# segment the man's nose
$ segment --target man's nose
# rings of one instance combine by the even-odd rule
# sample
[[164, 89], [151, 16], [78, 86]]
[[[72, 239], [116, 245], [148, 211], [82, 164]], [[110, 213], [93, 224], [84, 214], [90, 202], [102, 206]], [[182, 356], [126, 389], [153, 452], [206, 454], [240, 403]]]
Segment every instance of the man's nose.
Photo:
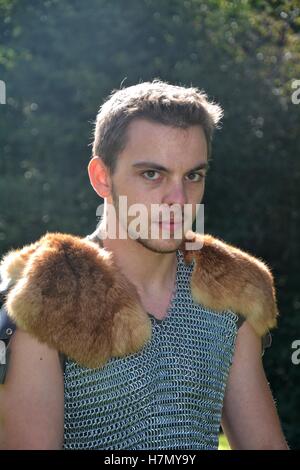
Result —
[[168, 192], [163, 199], [163, 203], [170, 205], [174, 204], [178, 204], [183, 207], [187, 202], [187, 197], [186, 192], [184, 186], [182, 182], [178, 183], [173, 183], [170, 187]]

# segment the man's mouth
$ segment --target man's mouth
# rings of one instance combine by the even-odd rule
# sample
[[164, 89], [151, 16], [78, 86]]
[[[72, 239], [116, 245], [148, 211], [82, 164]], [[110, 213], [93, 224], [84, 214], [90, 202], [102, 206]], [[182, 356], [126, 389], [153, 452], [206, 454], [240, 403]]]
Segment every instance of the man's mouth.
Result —
[[183, 217], [182, 215], [182, 218], [178, 218], [170, 217], [169, 218], [165, 220], [160, 219], [159, 218], [158, 223], [168, 224], [172, 224], [177, 225], [182, 223]]
[[167, 221], [160, 221], [158, 222], [159, 226], [163, 229], [167, 229], [171, 231], [179, 230], [177, 229], [182, 226], [182, 221], [179, 222], [174, 220], [169, 220]]

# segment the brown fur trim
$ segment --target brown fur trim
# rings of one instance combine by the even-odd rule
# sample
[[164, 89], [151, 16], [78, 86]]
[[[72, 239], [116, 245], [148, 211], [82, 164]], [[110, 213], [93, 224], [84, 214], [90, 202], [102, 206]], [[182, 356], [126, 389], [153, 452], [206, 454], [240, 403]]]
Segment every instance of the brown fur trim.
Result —
[[186, 240], [197, 242], [203, 248], [190, 250], [185, 249], [185, 242], [181, 245], [186, 263], [191, 263], [194, 259], [195, 263], [191, 281], [191, 292], [195, 301], [213, 310], [221, 312], [226, 310], [230, 310], [246, 318], [260, 336], [264, 335], [268, 330], [277, 326], [277, 314], [278, 316], [273, 278], [269, 268], [260, 260], [239, 249], [209, 235], [201, 235], [197, 233], [190, 232], [190, 236]]
[[[7, 296], [6, 307], [10, 316], [17, 325], [51, 347], [65, 354], [83, 366], [92, 367], [99, 367], [112, 357], [119, 357], [139, 351], [151, 337], [151, 321], [143, 307], [135, 287], [118, 269], [113, 259], [113, 255], [96, 243], [73, 235], [54, 232], [46, 234], [36, 242], [19, 249], [8, 252], [2, 259], [0, 266], [1, 279], [10, 279], [11, 286]], [[202, 235], [191, 232], [189, 240], [198, 242], [200, 249], [186, 250], [184, 241], [181, 247], [186, 263], [195, 262], [191, 280], [191, 290], [194, 300], [208, 308], [220, 312], [231, 310], [247, 319], [259, 335], [263, 335], [270, 329], [277, 325], [277, 312], [274, 286], [271, 272], [264, 263], [250, 255], [209, 235]]]
[[136, 289], [118, 270], [113, 261], [111, 254], [90, 241], [72, 235], [53, 232], [48, 233], [36, 242], [21, 249], [10, 251], [3, 259], [0, 267], [1, 277], [10, 277], [12, 285], [7, 296], [6, 307], [10, 316], [20, 328], [30, 333], [42, 342], [70, 357], [83, 366], [92, 367], [102, 366], [108, 359], [133, 353], [140, 349], [151, 338], [151, 325], [150, 318], [141, 305]]

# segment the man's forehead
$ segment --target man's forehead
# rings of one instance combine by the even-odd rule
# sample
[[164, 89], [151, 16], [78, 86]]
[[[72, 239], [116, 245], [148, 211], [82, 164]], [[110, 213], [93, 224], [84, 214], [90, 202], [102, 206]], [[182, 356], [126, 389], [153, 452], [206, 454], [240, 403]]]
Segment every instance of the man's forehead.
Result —
[[130, 160], [137, 160], [138, 154], [138, 160], [149, 161], [160, 163], [162, 159], [166, 158], [171, 166], [175, 166], [185, 161], [189, 166], [207, 162], [207, 145], [204, 131], [200, 125], [191, 126], [185, 129], [181, 128], [149, 121], [145, 119], [136, 119], [127, 127], [126, 144], [122, 153], [127, 153]]
[[157, 136], [158, 135], [166, 136], [169, 134], [177, 134], [182, 136], [182, 138], [188, 138], [192, 133], [196, 135], [204, 136], [204, 132], [202, 126], [199, 124], [193, 124], [186, 127], [182, 127], [163, 123], [146, 118], [141, 117], [133, 119], [128, 125], [127, 128], [127, 134], [129, 138], [137, 137], [141, 135], [141, 132], [146, 134], [144, 136], [150, 137], [153, 135]]

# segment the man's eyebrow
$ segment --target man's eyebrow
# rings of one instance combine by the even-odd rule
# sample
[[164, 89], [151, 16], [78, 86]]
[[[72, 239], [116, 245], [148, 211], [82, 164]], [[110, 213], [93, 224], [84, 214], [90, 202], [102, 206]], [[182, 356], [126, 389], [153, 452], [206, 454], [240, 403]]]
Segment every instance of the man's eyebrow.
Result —
[[[155, 162], [147, 161], [140, 161], [142, 162], [137, 162], [132, 165], [135, 168], [149, 168], [162, 171], [169, 172], [171, 171], [167, 168]], [[195, 172], [196, 171], [202, 169], [207, 169], [209, 168], [209, 164], [208, 162], [204, 162], [196, 166], [187, 171], [187, 173]]]

